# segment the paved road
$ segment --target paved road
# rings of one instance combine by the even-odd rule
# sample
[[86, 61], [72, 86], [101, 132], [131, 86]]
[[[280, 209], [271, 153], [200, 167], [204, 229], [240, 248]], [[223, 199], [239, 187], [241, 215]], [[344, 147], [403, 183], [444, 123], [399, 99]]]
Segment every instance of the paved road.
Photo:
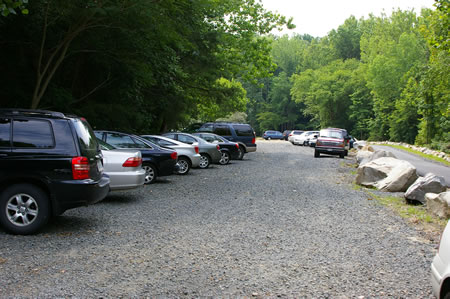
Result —
[[411, 164], [417, 168], [417, 172], [421, 177], [428, 173], [433, 173], [444, 178], [446, 182], [448, 187], [450, 187], [450, 167], [438, 162], [432, 160], [426, 159], [420, 156], [398, 149], [388, 146], [371, 145], [375, 150], [383, 150], [392, 152], [398, 159], [405, 160], [411, 163]]
[[430, 264], [435, 252], [435, 244], [405, 221], [374, 201], [363, 190], [353, 190], [352, 158], [325, 157], [313, 158], [313, 148], [296, 146], [284, 141], [260, 141], [257, 152], [246, 155], [243, 161], [236, 161], [226, 166], [215, 166], [205, 170], [192, 170], [187, 176], [171, 176], [138, 190], [113, 194], [98, 204], [68, 211], [48, 225], [41, 233], [34, 236], [12, 236], [0, 231], [0, 297], [40, 298], [71, 297], [79, 298], [230, 297], [254, 297], [357, 298], [363, 296], [367, 298], [431, 298]]

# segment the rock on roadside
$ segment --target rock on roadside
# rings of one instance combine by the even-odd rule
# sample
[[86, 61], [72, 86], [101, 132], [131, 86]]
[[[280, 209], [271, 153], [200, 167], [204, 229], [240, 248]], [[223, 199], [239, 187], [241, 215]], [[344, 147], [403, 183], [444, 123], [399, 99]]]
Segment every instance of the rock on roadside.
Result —
[[426, 193], [425, 197], [427, 208], [429, 211], [441, 218], [446, 219], [450, 218], [450, 192], [444, 192], [439, 194], [431, 193]]
[[418, 178], [407, 190], [404, 197], [408, 200], [415, 200], [420, 202], [424, 204], [426, 203], [425, 194], [428, 193], [440, 193], [446, 191], [446, 183], [444, 178], [436, 175], [432, 173], [428, 173], [423, 177]]

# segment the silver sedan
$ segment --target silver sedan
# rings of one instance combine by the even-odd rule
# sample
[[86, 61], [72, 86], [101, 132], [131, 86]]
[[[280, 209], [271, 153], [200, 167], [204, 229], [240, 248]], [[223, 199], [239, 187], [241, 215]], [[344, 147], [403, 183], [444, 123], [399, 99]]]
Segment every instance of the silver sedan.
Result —
[[200, 137], [185, 133], [178, 132], [172, 133], [167, 133], [162, 135], [164, 136], [185, 143], [189, 144], [194, 145], [196, 144], [199, 148], [199, 152], [201, 156], [201, 159], [199, 167], [203, 169], [208, 168], [211, 163], [217, 163], [221, 160], [222, 156], [219, 145], [214, 144], [207, 142]]
[[201, 155], [199, 153], [199, 147], [196, 145], [192, 145], [177, 141], [163, 136], [155, 135], [142, 135], [140, 136], [162, 147], [170, 148], [176, 151], [178, 155], [178, 161], [177, 163], [179, 167], [178, 174], [187, 174], [192, 167], [195, 168], [199, 167], [201, 159]]
[[110, 178], [110, 190], [112, 191], [132, 189], [142, 186], [145, 180], [145, 171], [142, 167], [142, 157], [140, 151], [121, 149], [117, 149], [110, 145], [102, 141], [99, 141], [102, 151], [104, 166], [104, 171]]

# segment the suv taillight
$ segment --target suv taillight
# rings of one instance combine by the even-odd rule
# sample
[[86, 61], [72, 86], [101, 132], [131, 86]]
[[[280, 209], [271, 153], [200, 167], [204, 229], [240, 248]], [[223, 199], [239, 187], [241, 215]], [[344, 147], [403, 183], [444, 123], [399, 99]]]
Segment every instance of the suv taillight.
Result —
[[88, 159], [85, 157], [76, 157], [72, 158], [72, 165], [73, 179], [76, 180], [89, 179], [89, 170], [90, 168]]
[[170, 155], [173, 160], [177, 160], [177, 152], [172, 152], [171, 155]]
[[252, 139], [252, 144], [255, 144], [255, 138]]
[[125, 167], [137, 167], [141, 165], [142, 163], [142, 158], [138, 157], [130, 157], [124, 162], [122, 166]]
[[196, 154], [199, 154], [199, 147], [197, 146], [195, 146], [195, 150]]

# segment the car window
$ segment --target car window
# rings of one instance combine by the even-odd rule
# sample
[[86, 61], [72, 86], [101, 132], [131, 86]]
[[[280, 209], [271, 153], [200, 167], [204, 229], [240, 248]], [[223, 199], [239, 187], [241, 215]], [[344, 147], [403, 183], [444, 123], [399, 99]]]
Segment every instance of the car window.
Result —
[[160, 139], [158, 139], [158, 144], [162, 146], [176, 146], [176, 143], [171, 142], [166, 140]]
[[297, 135], [299, 135], [303, 133], [303, 131], [293, 131], [292, 134]]
[[115, 149], [115, 147], [99, 139], [97, 139], [98, 144], [99, 143], [102, 150], [111, 150]]
[[96, 155], [98, 151], [99, 147], [96, 137], [92, 129], [86, 120], [82, 119], [74, 119], [73, 124], [76, 131], [82, 155], [86, 155], [88, 157], [92, 157]]
[[199, 131], [208, 132], [212, 132], [214, 131], [214, 127], [213, 124], [204, 124], [199, 130]]
[[168, 134], [164, 134], [165, 137], [176, 140], [175, 134], [169, 133]]
[[253, 136], [253, 132], [252, 128], [248, 125], [233, 125], [234, 130], [235, 129], [237, 137], [238, 136]]
[[320, 133], [320, 137], [338, 138], [342, 139], [343, 137], [343, 133], [342, 131], [330, 130], [321, 130]]
[[10, 120], [8, 119], [0, 119], [0, 147], [10, 147]]
[[216, 126], [214, 130], [214, 133], [218, 135], [229, 136], [233, 135], [232, 134], [230, 129], [228, 125], [218, 124], [216, 124]]
[[102, 140], [103, 140], [103, 132], [94, 132], [95, 135], [97, 139]]
[[26, 148], [50, 148], [54, 147], [54, 142], [53, 131], [50, 122], [43, 120], [13, 120], [13, 147]]
[[106, 135], [107, 137], [106, 142], [116, 147], [121, 148], [136, 148], [137, 145], [135, 143], [131, 137], [126, 135], [115, 133], [107, 133]]
[[145, 141], [140, 140], [137, 138], [132, 138], [132, 139], [136, 144], [136, 148], [145, 148], [143, 149], [147, 148], [152, 149], [152, 148], [149, 144], [144, 142]]
[[197, 141], [193, 138], [192, 137], [180, 134], [178, 135], [178, 139], [180, 142], [189, 143], [187, 144], [192, 144], [196, 142]]

